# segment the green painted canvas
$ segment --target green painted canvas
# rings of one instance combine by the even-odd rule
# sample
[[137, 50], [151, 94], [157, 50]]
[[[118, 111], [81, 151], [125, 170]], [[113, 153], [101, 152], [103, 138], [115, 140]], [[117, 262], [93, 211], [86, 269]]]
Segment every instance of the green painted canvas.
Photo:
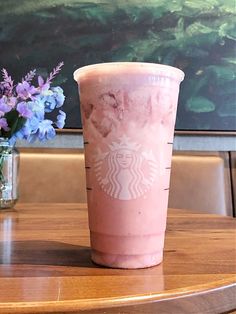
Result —
[[104, 1], [96, 0], [92, 1], [64, 0], [8, 0], [0, 2], [0, 67], [4, 67], [14, 74], [16, 81], [25, 72], [33, 68], [37, 68], [41, 74], [46, 75], [59, 61], [63, 60], [65, 64], [64, 69], [55, 82], [63, 87], [67, 97], [65, 108], [68, 116], [66, 128], [81, 128], [78, 100], [77, 87], [72, 77], [73, 70], [84, 65], [112, 61], [138, 61], [168, 64], [181, 68], [185, 72], [186, 76], [181, 88], [176, 130], [208, 130], [229, 131], [236, 130], [236, 12], [234, 0], [150, 0], [142, 1], [138, 0]]

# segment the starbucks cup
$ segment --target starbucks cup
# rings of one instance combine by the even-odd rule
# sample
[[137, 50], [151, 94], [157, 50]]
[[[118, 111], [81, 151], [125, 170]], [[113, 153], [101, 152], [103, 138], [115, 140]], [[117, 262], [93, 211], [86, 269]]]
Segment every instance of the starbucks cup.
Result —
[[97, 264], [117, 268], [143, 268], [162, 263], [166, 222], [174, 130], [180, 82], [184, 79], [184, 73], [179, 69], [169, 66], [149, 63], [123, 62], [115, 62], [91, 65], [80, 68], [74, 72], [74, 79], [78, 82], [83, 127], [85, 154], [86, 179], [92, 260]]

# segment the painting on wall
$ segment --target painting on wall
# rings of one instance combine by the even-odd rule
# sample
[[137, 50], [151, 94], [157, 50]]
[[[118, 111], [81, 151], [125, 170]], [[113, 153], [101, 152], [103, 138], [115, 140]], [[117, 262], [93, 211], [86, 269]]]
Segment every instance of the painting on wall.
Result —
[[20, 76], [31, 69], [37, 68], [40, 75], [46, 75], [59, 61], [63, 60], [65, 65], [55, 84], [60, 84], [63, 88], [67, 97], [64, 109], [68, 114], [66, 128], [81, 128], [81, 124], [77, 88], [72, 76], [73, 71], [79, 67], [90, 64], [115, 61], [132, 61], [161, 63], [175, 66], [181, 68], [185, 72], [186, 76], [181, 88], [176, 126], [176, 130], [236, 131], [236, 12], [234, 0], [176, 0], [172, 1], [158, 0], [122, 0], [118, 1], [98, 0], [91, 1], [75, 0], [9, 0], [0, 2], [0, 67], [7, 68], [17, 81]]

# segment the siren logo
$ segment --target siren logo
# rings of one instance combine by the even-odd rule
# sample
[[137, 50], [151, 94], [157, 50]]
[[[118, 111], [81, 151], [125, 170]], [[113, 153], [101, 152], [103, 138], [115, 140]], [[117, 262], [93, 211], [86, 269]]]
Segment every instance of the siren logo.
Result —
[[153, 151], [146, 152], [141, 149], [141, 146], [131, 141], [128, 137], [124, 136], [120, 140], [109, 145], [109, 150], [105, 152], [98, 151], [95, 158], [95, 173], [99, 184], [105, 193], [116, 199], [125, 200], [130, 200], [135, 199], [145, 194], [151, 187], [155, 179], [157, 172], [157, 165], [155, 157], [152, 152]]

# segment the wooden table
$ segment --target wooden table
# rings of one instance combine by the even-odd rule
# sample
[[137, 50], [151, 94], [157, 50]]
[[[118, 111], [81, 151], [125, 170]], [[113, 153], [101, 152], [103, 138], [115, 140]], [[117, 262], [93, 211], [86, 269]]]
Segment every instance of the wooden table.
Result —
[[236, 308], [235, 261], [236, 263], [235, 230], [236, 223], [233, 218], [189, 212], [181, 210], [169, 210], [165, 247], [164, 261], [161, 265], [147, 269], [135, 270], [124, 270], [103, 268], [95, 265], [90, 261], [89, 236], [87, 225], [87, 213], [85, 205], [71, 204], [19, 204], [14, 211], [1, 211], [0, 219], [0, 313], [59, 313], [84, 312], [88, 314], [114, 313], [118, 314], [185, 313], [220, 313], [232, 311]]

